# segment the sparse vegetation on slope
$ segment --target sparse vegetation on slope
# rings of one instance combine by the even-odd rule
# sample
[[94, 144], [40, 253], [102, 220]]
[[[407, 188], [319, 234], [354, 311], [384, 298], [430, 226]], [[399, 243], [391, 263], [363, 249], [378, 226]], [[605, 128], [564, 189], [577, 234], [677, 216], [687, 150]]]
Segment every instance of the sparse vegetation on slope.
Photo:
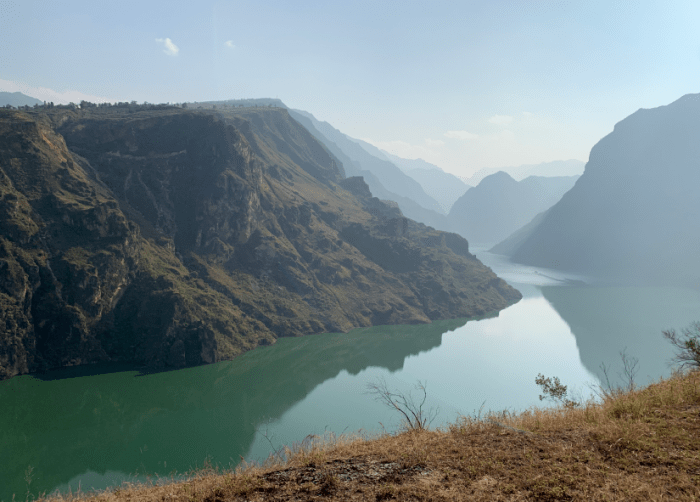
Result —
[[443, 430], [410, 429], [403, 433], [372, 438], [310, 438], [301, 445], [286, 450], [286, 459], [272, 458], [265, 466], [241, 466], [234, 472], [218, 472], [212, 468], [194, 473], [190, 479], [160, 486], [132, 485], [92, 495], [83, 494], [52, 497], [52, 501], [88, 500], [98, 502], [138, 501], [207, 502], [219, 501], [312, 500], [599, 500], [697, 500], [700, 494], [700, 372], [694, 371], [672, 377], [643, 389], [609, 393], [603, 402], [547, 409], [533, 409], [520, 414], [491, 414], [484, 417], [465, 417]]
[[345, 179], [341, 164], [282, 108], [244, 108], [198, 111], [163, 105], [127, 106], [42, 107], [36, 110], [0, 110], [0, 340], [0, 379], [60, 367], [108, 361], [131, 362], [158, 370], [226, 360], [261, 345], [271, 344], [279, 337], [341, 331], [378, 324], [411, 324], [496, 313], [522, 296], [469, 253], [467, 240], [410, 221], [394, 205], [374, 198], [361, 178]]

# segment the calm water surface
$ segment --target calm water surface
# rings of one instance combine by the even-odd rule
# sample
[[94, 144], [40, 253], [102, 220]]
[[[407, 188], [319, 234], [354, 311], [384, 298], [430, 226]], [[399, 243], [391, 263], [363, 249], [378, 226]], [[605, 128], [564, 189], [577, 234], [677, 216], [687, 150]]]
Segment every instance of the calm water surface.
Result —
[[521, 410], [540, 403], [535, 378], [538, 373], [557, 377], [583, 398], [590, 394], [589, 385], [599, 384], [601, 363], [607, 365], [614, 384], [621, 369], [620, 350], [639, 360], [637, 382], [644, 384], [670, 373], [671, 348], [660, 334], [662, 329], [683, 327], [700, 317], [700, 292], [695, 289], [596, 285], [589, 279], [509, 263], [501, 257], [481, 252], [478, 257], [524, 294], [520, 302], [487, 319], [442, 321], [420, 326], [396, 326], [359, 329], [346, 334], [331, 334], [279, 340], [274, 346], [256, 349], [230, 362], [149, 375], [123, 366], [66, 369], [36, 376], [22, 376], [0, 383], [0, 501], [45, 492], [109, 487], [126, 479], [169, 478], [209, 462], [224, 467], [235, 466], [242, 457], [250, 461], [264, 459], [273, 448], [302, 441], [310, 434], [393, 431], [400, 425], [398, 416], [367, 395], [366, 385], [384, 377], [391, 388], [408, 394], [419, 379], [427, 385], [427, 406], [440, 410], [434, 427], [452, 421], [460, 414], [471, 414], [483, 410]]

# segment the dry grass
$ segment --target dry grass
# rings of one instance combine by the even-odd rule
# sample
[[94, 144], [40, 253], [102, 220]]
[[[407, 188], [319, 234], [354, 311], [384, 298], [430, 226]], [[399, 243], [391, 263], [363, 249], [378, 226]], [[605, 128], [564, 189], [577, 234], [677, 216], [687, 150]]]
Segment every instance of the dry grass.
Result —
[[442, 431], [414, 430], [372, 438], [341, 438], [330, 442], [314, 441], [287, 452], [289, 460], [271, 459], [265, 466], [243, 466], [232, 472], [218, 473], [208, 469], [195, 473], [189, 480], [164, 486], [128, 486], [94, 495], [53, 497], [51, 502], [74, 501], [80, 498], [93, 501], [178, 501], [187, 502], [331, 500], [642, 500], [646, 502], [666, 500], [700, 500], [700, 371], [675, 376], [640, 390], [608, 393], [602, 403], [589, 403], [577, 408], [535, 409], [516, 415], [505, 413], [480, 419], [465, 417]]

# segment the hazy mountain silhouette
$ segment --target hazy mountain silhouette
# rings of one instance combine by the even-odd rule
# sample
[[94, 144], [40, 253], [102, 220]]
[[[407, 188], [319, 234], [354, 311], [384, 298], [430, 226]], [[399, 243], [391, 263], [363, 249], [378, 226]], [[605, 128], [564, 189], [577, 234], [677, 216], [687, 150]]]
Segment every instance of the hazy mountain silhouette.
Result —
[[470, 185], [475, 186], [486, 177], [500, 171], [506, 172], [517, 181], [522, 180], [530, 176], [544, 176], [548, 177], [569, 176], [574, 176], [581, 175], [584, 170], [585, 162], [579, 160], [571, 159], [569, 160], [560, 160], [535, 164], [528, 164], [517, 166], [494, 168], [485, 168], [478, 171], [469, 178], [463, 178], [464, 182]]
[[489, 252], [502, 255], [511, 256], [530, 236], [541, 223], [549, 210], [547, 210], [536, 215], [531, 221], [508, 236], [508, 237], [491, 248]]
[[470, 189], [455, 202], [448, 216], [452, 231], [459, 233], [473, 243], [484, 244], [493, 244], [499, 242], [530, 221], [534, 216], [555, 204], [574, 184], [578, 177], [540, 177], [532, 176], [518, 182], [505, 172], [498, 172], [483, 179], [479, 185]]
[[44, 103], [41, 100], [31, 97], [19, 92], [0, 92], [0, 106], [10, 105], [15, 107], [28, 105], [29, 106], [37, 105], [41, 105]]
[[651, 109], [641, 109], [615, 125], [614, 130], [593, 147], [584, 173], [573, 188], [551, 209], [538, 227], [512, 255], [517, 262], [640, 282], [689, 282], [696, 285], [700, 275], [700, 228], [697, 219], [700, 214], [700, 159], [700, 94], [685, 96], [669, 105]]
[[[422, 207], [439, 214], [442, 210], [441, 206], [433, 199], [427, 195], [419, 183], [409, 176], [405, 174], [397, 167], [385, 158], [381, 158], [371, 154], [356, 140], [349, 137], [325, 122], [318, 121], [312, 114], [299, 110], [290, 110], [291, 116], [308, 128], [308, 123], [302, 119], [307, 119], [313, 127], [322, 137], [318, 138], [329, 150], [337, 149], [341, 150], [346, 160], [343, 163], [347, 176], [363, 176], [362, 171], [370, 171], [381, 183], [383, 188], [391, 194], [409, 198]], [[374, 195], [379, 197], [377, 187], [368, 182], [370, 189]], [[403, 210], [402, 201], [395, 200]]]
[[388, 153], [389, 152], [382, 152], [387, 158], [405, 173], [420, 183], [426, 193], [438, 202], [447, 215], [452, 205], [472, 186], [467, 184], [458, 177], [444, 171], [441, 168], [422, 159], [404, 159]]

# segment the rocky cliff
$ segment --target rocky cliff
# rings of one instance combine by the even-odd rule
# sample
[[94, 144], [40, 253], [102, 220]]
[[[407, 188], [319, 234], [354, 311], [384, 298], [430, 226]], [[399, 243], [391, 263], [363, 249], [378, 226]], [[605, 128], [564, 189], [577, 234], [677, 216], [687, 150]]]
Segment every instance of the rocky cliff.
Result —
[[283, 109], [246, 108], [221, 111], [197, 111], [165, 107], [104, 107], [78, 110], [58, 107], [26, 112], [0, 109], [0, 378], [43, 369], [104, 361], [130, 361], [156, 368], [177, 367], [225, 360], [259, 345], [274, 343], [277, 337], [346, 330], [371, 324], [424, 323], [436, 319], [465, 317], [498, 311], [521, 297], [470, 254], [465, 239], [435, 230], [404, 218], [397, 206], [374, 198], [361, 178], [345, 178], [342, 165]]

